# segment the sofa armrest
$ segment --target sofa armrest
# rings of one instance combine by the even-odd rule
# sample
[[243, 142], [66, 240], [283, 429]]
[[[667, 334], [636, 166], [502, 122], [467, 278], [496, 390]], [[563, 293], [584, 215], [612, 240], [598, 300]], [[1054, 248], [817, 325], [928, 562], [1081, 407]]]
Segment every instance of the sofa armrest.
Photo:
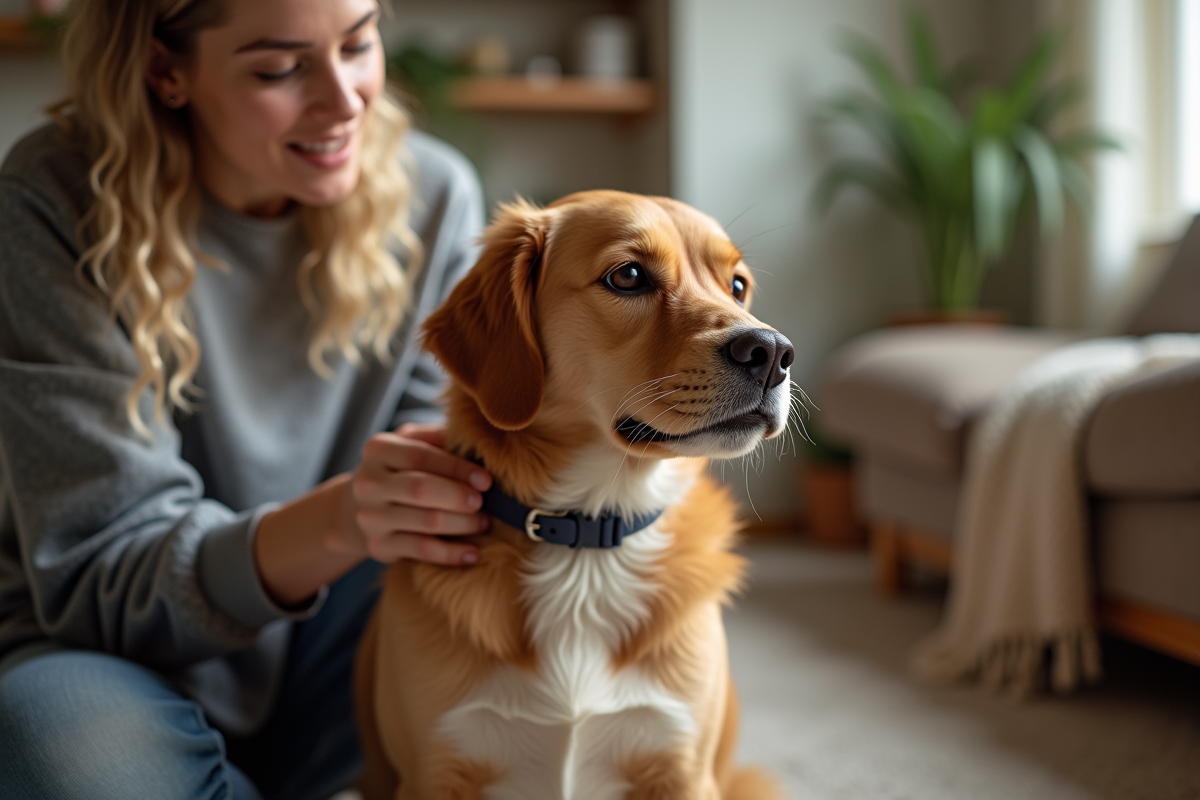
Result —
[[1098, 406], [1090, 422], [1085, 441], [1084, 459], [1089, 488], [1096, 494], [1125, 497], [1173, 497], [1200, 495], [1200, 363], [1199, 359], [1136, 378], [1109, 393]]
[[863, 334], [837, 350], [820, 381], [819, 400], [824, 431], [864, 452], [879, 452], [950, 475], [960, 472], [966, 427], [1022, 368], [1054, 349], [1078, 339], [1077, 335], [1052, 331], [990, 326], [941, 325], [937, 326], [885, 329]]

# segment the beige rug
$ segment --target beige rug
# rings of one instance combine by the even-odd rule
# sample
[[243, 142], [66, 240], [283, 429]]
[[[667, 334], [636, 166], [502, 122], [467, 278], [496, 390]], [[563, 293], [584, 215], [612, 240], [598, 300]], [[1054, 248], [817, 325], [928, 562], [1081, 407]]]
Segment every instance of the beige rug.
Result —
[[1104, 640], [1106, 678], [1100, 685], [1065, 698], [1051, 697], [1018, 704], [967, 688], [932, 688], [917, 684], [904, 669], [910, 647], [938, 621], [942, 595], [932, 588], [895, 602], [877, 597], [871, 588], [866, 555], [828, 553], [796, 546], [760, 544], [747, 549], [756, 564], [751, 588], [738, 607], [727, 614], [734, 672], [743, 700], [742, 759], [765, 764], [782, 777], [790, 797], [800, 800], [1031, 800], [1195, 800], [1200, 797], [1200, 669], [1121, 642]]

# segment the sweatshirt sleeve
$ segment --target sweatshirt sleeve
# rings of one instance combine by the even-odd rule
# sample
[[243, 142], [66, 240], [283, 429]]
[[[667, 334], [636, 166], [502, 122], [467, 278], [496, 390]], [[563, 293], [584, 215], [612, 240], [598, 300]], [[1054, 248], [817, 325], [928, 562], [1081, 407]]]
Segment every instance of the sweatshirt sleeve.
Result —
[[[433, 152], [439, 157], [435, 163], [427, 154], [423, 164], [426, 184], [440, 187], [436, 195], [423, 197], [426, 207], [435, 213], [426, 214], [425, 226], [437, 226], [437, 231], [425, 230], [422, 236], [424, 241], [433, 243], [433, 247], [425, 254], [427, 278], [419, 305], [419, 317], [422, 321], [441, 305], [457, 282], [475, 265], [479, 252], [479, 237], [483, 228], [483, 199], [478, 179], [468, 160], [439, 142]], [[392, 429], [408, 422], [429, 423], [441, 421], [445, 414], [439, 402], [447, 380], [446, 374], [431, 353], [421, 349], [392, 421]]]
[[[180, 456], [179, 436], [173, 425], [153, 426], [153, 439], [138, 436], [126, 418], [125, 399], [139, 371], [131, 343], [119, 324], [109, 318], [107, 298], [77, 273], [76, 219], [69, 206], [8, 175], [0, 180], [0, 482], [0, 504], [15, 532], [37, 623], [46, 636], [67, 645], [102, 650], [159, 668], [179, 667], [248, 645], [265, 623], [283, 616], [301, 617], [316, 610], [312, 607], [286, 611], [273, 603], [259, 583], [252, 556], [253, 533], [261, 508], [238, 513], [205, 497], [200, 475]], [[154, 420], [152, 394], [140, 397], [143, 420]], [[201, 555], [209, 536], [227, 544]]]

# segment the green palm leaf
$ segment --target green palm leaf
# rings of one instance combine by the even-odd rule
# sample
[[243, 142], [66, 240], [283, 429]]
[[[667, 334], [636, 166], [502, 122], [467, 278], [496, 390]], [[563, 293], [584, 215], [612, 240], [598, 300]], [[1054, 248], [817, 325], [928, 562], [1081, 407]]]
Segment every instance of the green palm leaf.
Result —
[[1081, 99], [1083, 92], [1082, 86], [1076, 81], [1066, 81], [1048, 88], [1039, 95], [1032, 105], [1025, 119], [1027, 124], [1038, 129], [1044, 129], [1050, 125], [1056, 117]]
[[1059, 158], [1050, 142], [1039, 131], [1027, 126], [1022, 126], [1016, 131], [1014, 142], [1023, 158], [1030, 175], [1037, 199], [1041, 227], [1044, 232], [1057, 231], [1061, 226], [1063, 214], [1063, 181], [1059, 168]]
[[1009, 100], [1010, 127], [1014, 127], [1029, 115], [1038, 98], [1040, 88], [1052, 63], [1058, 49], [1057, 38], [1053, 33], [1045, 33], [1038, 38], [1018, 69], [1006, 92]]
[[977, 142], [973, 149], [973, 160], [975, 229], [980, 255], [989, 260], [1003, 254], [1005, 247], [1010, 215], [1019, 201], [1016, 162], [1013, 152], [998, 137], [986, 137]]
[[1056, 144], [1056, 149], [1063, 157], [1077, 157], [1093, 151], [1112, 150], [1123, 150], [1124, 146], [1120, 139], [1109, 134], [1100, 131], [1086, 130], [1074, 133], [1064, 138]]
[[946, 91], [945, 78], [942, 72], [931, 31], [925, 17], [915, 12], [909, 14], [909, 31], [914, 71], [918, 84], [928, 88], [940, 91]]
[[852, 35], [844, 41], [843, 48], [865, 73], [886, 105], [894, 107], [904, 94], [903, 85], [882, 54], [868, 40]]

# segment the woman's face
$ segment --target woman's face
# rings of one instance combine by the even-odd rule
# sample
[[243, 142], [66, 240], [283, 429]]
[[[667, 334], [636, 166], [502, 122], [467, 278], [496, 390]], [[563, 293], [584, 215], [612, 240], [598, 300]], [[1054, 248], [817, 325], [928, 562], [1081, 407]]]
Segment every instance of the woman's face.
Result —
[[327, 205], [346, 197], [358, 183], [365, 120], [384, 83], [383, 55], [377, 25], [379, 10], [375, 0], [226, 0], [229, 17], [223, 25], [202, 31], [197, 37], [195, 57], [183, 72], [183, 100], [188, 106], [194, 134], [197, 173], [204, 187], [222, 203], [241, 212], [258, 216], [281, 214], [290, 200], [311, 206]]

